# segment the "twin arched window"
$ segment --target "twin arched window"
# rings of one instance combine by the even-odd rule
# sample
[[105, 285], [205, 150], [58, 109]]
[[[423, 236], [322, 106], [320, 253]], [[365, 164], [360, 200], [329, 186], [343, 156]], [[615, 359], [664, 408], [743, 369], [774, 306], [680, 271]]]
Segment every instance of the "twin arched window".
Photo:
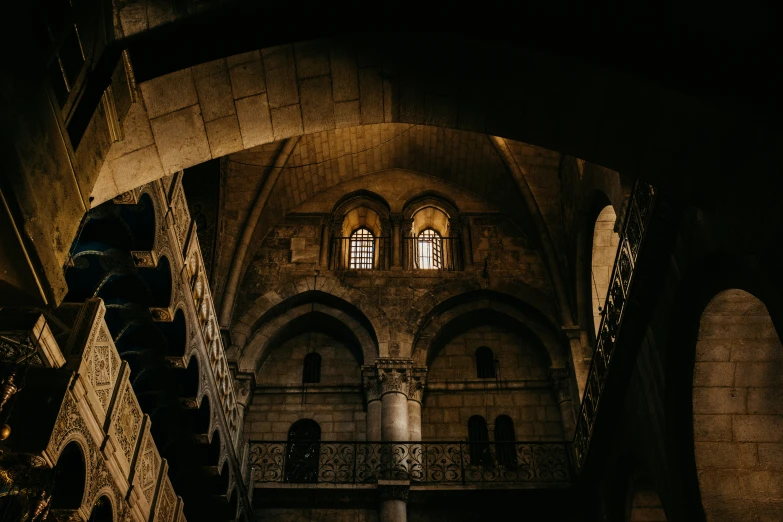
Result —
[[285, 482], [294, 483], [314, 483], [318, 481], [318, 467], [320, 451], [321, 428], [318, 423], [310, 419], [301, 419], [292, 424], [289, 430], [287, 443], [284, 476]]
[[496, 418], [494, 430], [495, 451], [493, 456], [491, 448], [486, 420], [481, 415], [473, 415], [468, 421], [468, 433], [470, 464], [484, 466], [496, 463], [509, 469], [517, 467], [516, 446], [516, 439], [513, 421], [508, 415], [501, 415]]
[[374, 236], [369, 229], [363, 227], [354, 231], [350, 236], [349, 255], [349, 269], [372, 269], [374, 260], [375, 240]]

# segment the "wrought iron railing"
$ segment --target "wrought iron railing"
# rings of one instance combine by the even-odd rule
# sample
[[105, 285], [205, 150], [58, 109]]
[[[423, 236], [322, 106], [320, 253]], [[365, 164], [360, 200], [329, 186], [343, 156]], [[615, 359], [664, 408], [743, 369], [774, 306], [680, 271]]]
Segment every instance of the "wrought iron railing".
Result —
[[275, 442], [251, 441], [249, 458], [253, 471], [254, 484], [273, 483], [371, 484], [383, 480], [410, 480], [413, 485], [458, 485], [463, 484], [515, 482], [540, 483], [568, 483], [574, 478], [567, 443], [563, 442], [370, 442]]
[[596, 346], [594, 351], [572, 446], [576, 468], [580, 469], [584, 461], [591, 439], [596, 416], [612, 360], [616, 342], [622, 323], [629, 293], [631, 289], [638, 256], [645, 237], [655, 198], [655, 189], [646, 183], [637, 182], [632, 193], [624, 220], [621, 238], [614, 264], [611, 279], [596, 338]]
[[438, 237], [413, 236], [402, 238], [402, 258], [403, 267], [407, 270], [444, 270], [448, 271], [461, 270], [463, 265], [460, 237]]
[[352, 241], [351, 237], [332, 237], [330, 243], [330, 260], [329, 264], [330, 270], [362, 269], [385, 270], [390, 269], [391, 245], [391, 237], [374, 237], [370, 239], [360, 239]]

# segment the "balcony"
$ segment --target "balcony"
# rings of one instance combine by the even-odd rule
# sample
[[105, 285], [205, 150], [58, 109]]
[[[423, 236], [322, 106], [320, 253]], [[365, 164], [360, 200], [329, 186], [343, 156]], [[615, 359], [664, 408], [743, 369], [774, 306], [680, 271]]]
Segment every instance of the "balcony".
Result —
[[428, 489], [432, 488], [457, 489], [464, 487], [505, 488], [553, 487], [569, 485], [574, 477], [569, 446], [567, 442], [479, 442], [445, 441], [399, 442], [328, 441], [318, 442], [255, 441], [250, 443], [249, 461], [253, 471], [252, 477], [254, 488], [310, 487], [343, 485], [347, 487], [371, 486], [390, 481], [409, 481], [412, 488]]

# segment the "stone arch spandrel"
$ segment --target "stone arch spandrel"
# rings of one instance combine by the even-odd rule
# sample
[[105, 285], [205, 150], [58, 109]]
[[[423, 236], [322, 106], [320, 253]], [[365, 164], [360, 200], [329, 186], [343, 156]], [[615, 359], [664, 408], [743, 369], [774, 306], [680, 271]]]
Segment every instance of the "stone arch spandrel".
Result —
[[708, 522], [761, 520], [766, 515], [778, 520], [783, 514], [783, 467], [781, 460], [783, 447], [783, 346], [764, 302], [744, 290], [730, 289], [717, 293], [703, 311], [699, 324], [693, 379], [693, 429], [695, 460], [702, 503]]
[[274, 335], [292, 321], [311, 313], [315, 312], [327, 315], [340, 322], [350, 329], [361, 346], [364, 362], [373, 361], [379, 357], [378, 348], [372, 336], [372, 332], [368, 332], [361, 323], [343, 311], [318, 303], [306, 303], [295, 307], [261, 325], [253, 334], [246, 346], [239, 361], [239, 368], [240, 372], [256, 373], [272, 348], [270, 344]]
[[384, 312], [376, 306], [359, 290], [346, 287], [336, 278], [328, 276], [302, 278], [282, 286], [259, 297], [248, 311], [233, 326], [231, 332], [233, 341], [238, 353], [242, 353], [254, 330], [253, 325], [275, 306], [292, 297], [311, 291], [320, 292], [340, 299], [358, 310], [370, 323], [377, 339], [378, 349], [381, 357], [387, 356], [390, 340], [397, 338], [397, 334], [392, 327], [389, 319]]

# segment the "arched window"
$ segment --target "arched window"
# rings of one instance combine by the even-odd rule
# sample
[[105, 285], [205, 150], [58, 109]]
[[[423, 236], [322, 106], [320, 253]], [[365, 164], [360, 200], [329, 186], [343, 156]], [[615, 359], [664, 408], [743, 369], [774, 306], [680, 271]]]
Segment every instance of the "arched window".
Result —
[[101, 496], [96, 502], [89, 517], [88, 522], [113, 522], [114, 518], [111, 504], [109, 500], [106, 496]]
[[477, 378], [496, 378], [496, 373], [494, 355], [493, 351], [487, 347], [479, 347], [475, 353]]
[[494, 436], [498, 463], [508, 469], [514, 469], [517, 465], [515, 435], [513, 421], [508, 415], [500, 415], [495, 420]]
[[474, 415], [468, 421], [468, 432], [470, 463], [472, 465], [487, 465], [492, 463], [492, 457], [490, 452], [488, 430], [486, 421], [482, 416]]
[[304, 359], [302, 381], [303, 384], [312, 383], [320, 383], [321, 359], [320, 354], [313, 352], [306, 355]]
[[443, 248], [441, 235], [432, 228], [427, 228], [420, 233], [418, 237], [418, 268], [423, 269], [442, 269], [444, 265], [443, 262]]
[[374, 258], [374, 237], [372, 233], [369, 229], [362, 227], [353, 232], [350, 237], [349, 269], [372, 269]]
[[315, 483], [318, 479], [318, 468], [320, 449], [321, 430], [318, 423], [310, 419], [302, 419], [292, 424], [289, 430], [286, 452], [285, 471], [285, 481], [295, 483]]

